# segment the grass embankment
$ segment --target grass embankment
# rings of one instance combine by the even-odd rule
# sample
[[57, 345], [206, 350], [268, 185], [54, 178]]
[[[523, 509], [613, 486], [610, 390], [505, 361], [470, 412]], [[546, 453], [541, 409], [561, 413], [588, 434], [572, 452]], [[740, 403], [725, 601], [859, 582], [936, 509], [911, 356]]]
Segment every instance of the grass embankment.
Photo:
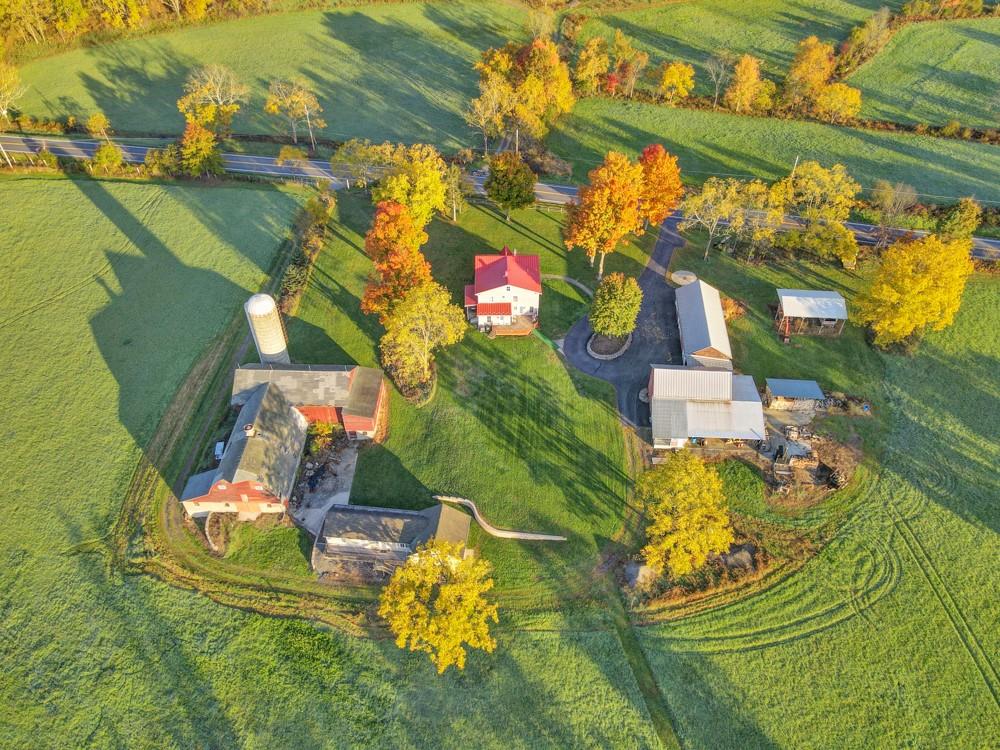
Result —
[[601, 99], [591, 99], [580, 102], [572, 114], [561, 121], [547, 141], [557, 155], [573, 160], [576, 180], [585, 180], [587, 171], [600, 162], [609, 149], [623, 150], [634, 155], [649, 143], [659, 142], [677, 156], [687, 181], [697, 185], [712, 175], [754, 176], [770, 180], [788, 175], [796, 158], [817, 160], [825, 165], [843, 163], [855, 179], [868, 189], [878, 178], [911, 183], [930, 202], [948, 202], [951, 196], [975, 195], [978, 200], [1000, 202], [1000, 187], [995, 179], [1000, 170], [1000, 149], [984, 144], [908, 134], [867, 131], [809, 122], [748, 117], [718, 112], [678, 109], [649, 104]]
[[944, 736], [951, 747], [987, 746], [993, 739], [998, 706], [996, 622], [1000, 603], [988, 595], [993, 574], [984, 562], [1000, 552], [1000, 517], [993, 499], [1000, 491], [994, 468], [1000, 456], [1000, 385], [995, 374], [1000, 342], [992, 333], [1000, 323], [997, 279], [977, 276], [970, 284], [955, 327], [929, 336], [913, 359], [864, 352], [851, 327], [842, 342], [819, 340], [807, 350], [769, 346], [768, 322], [755, 313], [774, 285], [834, 288], [849, 294], [857, 288], [853, 275], [804, 263], [749, 268], [716, 254], [699, 266], [692, 257], [682, 259], [725, 293], [751, 301], [751, 314], [729, 326], [737, 365], [751, 373], [817, 378], [826, 388], [839, 381], [845, 390], [867, 392], [886, 426], [877, 474], [864, 492], [836, 505], [848, 515], [831, 540], [802, 570], [752, 598], [665, 625], [640, 629], [640, 637], [685, 747], [747, 746], [842, 747], [939, 744]]
[[635, 40], [637, 46], [649, 53], [653, 64], [666, 60], [681, 60], [696, 66], [697, 93], [712, 94], [711, 82], [704, 68], [704, 60], [724, 49], [738, 55], [749, 53], [763, 60], [763, 74], [780, 80], [792, 59], [798, 42], [811, 34], [834, 43], [847, 37], [851, 28], [885, 5], [897, 8], [902, 2], [880, 2], [876, 0], [819, 0], [815, 2], [787, 2], [783, 0], [748, 0], [739, 4], [727, 0], [699, 0], [699, 2], [658, 3], [651, 7], [640, 7], [601, 15], [588, 22], [581, 33], [582, 40], [598, 35], [611, 39], [618, 28]]
[[886, 48], [849, 78], [848, 82], [862, 90], [862, 117], [909, 123], [942, 125], [956, 119], [964, 126], [994, 128], [998, 125], [996, 96], [997, 82], [1000, 77], [1000, 17], [986, 19], [917, 24], [900, 30]]
[[191, 69], [210, 62], [228, 65], [251, 89], [251, 99], [234, 121], [235, 132], [287, 134], [281, 122], [262, 113], [270, 79], [299, 77], [317, 94], [328, 126], [318, 135], [333, 139], [364, 137], [377, 141], [388, 139], [456, 147], [476, 141], [460, 115], [467, 99], [475, 93], [476, 77], [471, 67], [481, 50], [520, 35], [524, 11], [514, 5], [474, 2], [360, 6], [250, 18], [182, 29], [168, 33], [75, 50], [26, 64], [21, 74], [30, 88], [20, 107], [34, 117], [85, 116], [103, 110], [118, 131], [180, 133], [184, 124], [175, 104]]
[[[490, 340], [471, 329], [464, 342], [440, 355], [438, 393], [430, 404], [418, 410], [394, 394], [391, 404], [388, 440], [361, 453], [351, 502], [417, 508], [431, 505], [433, 493], [471, 497], [493, 524], [502, 527], [565, 534], [570, 540], [563, 544], [522, 544], [474, 533], [473, 542], [496, 567], [502, 602], [521, 605], [590, 586], [589, 570], [597, 561], [597, 551], [621, 527], [627, 482], [624, 444], [610, 386], [569, 370], [556, 354], [536, 337]], [[375, 365], [379, 325], [360, 313], [358, 303], [370, 265], [361, 249], [372, 211], [363, 195], [342, 195], [336, 237], [320, 259], [296, 319], [289, 323], [292, 356], [304, 361], [353, 361]], [[569, 275], [593, 285], [593, 271], [580, 253], [568, 254], [560, 239], [563, 215], [530, 210], [515, 213], [509, 224], [489, 208], [471, 207], [457, 225], [435, 220], [425, 250], [436, 278], [460, 301], [464, 284], [471, 283], [474, 254], [496, 252], [505, 244], [522, 254], [539, 253], [543, 273]], [[586, 310], [579, 294], [563, 281], [545, 285], [541, 302], [542, 329], [556, 336]], [[608, 260], [609, 270], [641, 271], [650, 237]]]

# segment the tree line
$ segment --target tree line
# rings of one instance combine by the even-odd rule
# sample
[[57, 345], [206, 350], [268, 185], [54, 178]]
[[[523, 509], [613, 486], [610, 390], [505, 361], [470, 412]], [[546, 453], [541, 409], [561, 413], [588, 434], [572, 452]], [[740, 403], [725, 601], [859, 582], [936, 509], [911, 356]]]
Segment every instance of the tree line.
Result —
[[5, 0], [0, 5], [0, 48], [33, 44], [67, 43], [89, 34], [121, 34], [185, 21], [196, 22], [209, 17], [220, 18], [241, 16], [269, 12], [275, 4], [272, 0]]
[[[793, 60], [781, 84], [762, 76], [760, 59], [748, 54], [738, 56], [722, 51], [704, 61], [713, 92], [710, 101], [712, 109], [721, 107], [737, 113], [756, 114], [806, 115], [826, 122], [841, 123], [856, 118], [861, 106], [860, 91], [833, 79], [838, 60], [833, 46], [810, 36], [800, 42]], [[638, 83], [646, 83], [645, 90], [662, 103], [673, 105], [690, 103], [695, 87], [695, 69], [690, 63], [669, 59], [651, 67], [649, 54], [635, 46], [634, 42], [620, 30], [616, 30], [611, 41], [599, 36], [588, 39], [579, 50], [573, 73], [574, 84], [581, 95], [602, 95], [630, 98], [639, 94]]]

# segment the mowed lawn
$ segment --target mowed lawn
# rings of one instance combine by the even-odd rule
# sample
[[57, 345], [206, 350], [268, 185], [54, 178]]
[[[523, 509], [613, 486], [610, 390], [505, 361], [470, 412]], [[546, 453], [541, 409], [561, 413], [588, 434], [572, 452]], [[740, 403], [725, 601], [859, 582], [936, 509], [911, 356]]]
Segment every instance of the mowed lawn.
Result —
[[1000, 149], [984, 144], [907, 134], [875, 132], [814, 123], [749, 117], [718, 112], [678, 109], [648, 104], [600, 99], [590, 99], [580, 102], [572, 114], [559, 122], [547, 142], [558, 155], [573, 160], [576, 180], [586, 180], [586, 172], [602, 160], [608, 150], [617, 149], [634, 156], [649, 143], [659, 142], [677, 156], [687, 180], [697, 185], [712, 175], [754, 176], [769, 180], [787, 175], [797, 158], [816, 160], [825, 165], [840, 163], [867, 189], [879, 178], [906, 181], [929, 200], [945, 202], [953, 196], [975, 195], [979, 200], [1000, 201], [1000, 188], [995, 177], [1000, 173]]
[[849, 79], [849, 83], [861, 89], [863, 99], [862, 116], [901, 122], [941, 125], [955, 119], [965, 126], [995, 128], [1000, 124], [1000, 104], [996, 99], [1000, 72], [1000, 18], [920, 24], [899, 31], [887, 47]]
[[[578, 577], [596, 563], [598, 549], [621, 525], [626, 489], [625, 449], [610, 386], [571, 371], [540, 338], [490, 340], [471, 329], [463, 343], [443, 352], [438, 361], [440, 380], [436, 398], [420, 410], [393, 395], [387, 441], [362, 453], [351, 502], [412, 508], [428, 507], [435, 493], [472, 498], [494, 524], [502, 527], [567, 535], [566, 543], [519, 543], [475, 533], [472, 542], [496, 565], [500, 589], [527, 588], [540, 595], [578, 586]], [[354, 361], [377, 364], [378, 322], [359, 313], [359, 301], [370, 264], [361, 249], [372, 211], [363, 195], [341, 195], [337, 236], [321, 257], [297, 318], [289, 323], [292, 355], [305, 361]], [[463, 285], [472, 281], [473, 255], [498, 251], [506, 244], [520, 253], [540, 253], [543, 273], [568, 274], [592, 283], [593, 272], [581, 254], [568, 254], [560, 242], [562, 215], [530, 210], [515, 213], [509, 225], [491, 209], [472, 207], [456, 225], [437, 220], [429, 227], [430, 240], [424, 248], [437, 279], [448, 286], [459, 303]], [[545, 286], [540, 313], [545, 320], [551, 303], [558, 317], [551, 332], [557, 334], [585, 311], [584, 303], [565, 286]], [[608, 268], [639, 272], [650, 237], [609, 259]]]
[[681, 60], [696, 66], [697, 92], [710, 93], [710, 82], [703, 65], [711, 55], [726, 51], [739, 55], [749, 53], [763, 60], [763, 74], [776, 79], [782, 78], [793, 57], [797, 42], [813, 34], [825, 41], [835, 43], [847, 37], [849, 30], [884, 5], [894, 8], [903, 3], [874, 0], [819, 0], [812, 2], [805, 0], [748, 0], [736, 3], [731, 0], [700, 0], [693, 2], [654, 3], [652, 7], [640, 7], [594, 17], [585, 26], [581, 35], [582, 40], [599, 35], [611, 40], [615, 29], [620, 29], [635, 41], [637, 46], [650, 54], [652, 66], [664, 60]]
[[843, 342], [819, 342], [788, 350], [777, 344], [765, 355], [768, 322], [756, 319], [756, 307], [773, 283], [799, 279], [811, 288], [834, 288], [850, 293], [857, 285], [840, 272], [822, 274], [809, 263], [769, 268], [738, 266], [717, 255], [697, 270], [725, 293], [753, 302], [751, 315], [730, 326], [736, 360], [741, 369], [798, 377], [816, 376], [827, 387], [832, 379], [869, 393], [889, 430], [873, 490], [861, 494], [829, 544], [801, 571], [760, 595], [712, 612], [638, 631], [685, 747], [987, 747], [996, 740], [999, 638], [995, 624], [1000, 613], [991, 561], [1000, 551], [1000, 516], [994, 500], [1000, 493], [995, 467], [1000, 459], [1000, 381], [997, 377], [1000, 282], [985, 276], [971, 280], [955, 327], [928, 337], [913, 358], [864, 353], [851, 326]]
[[520, 35], [524, 11], [512, 5], [477, 2], [371, 5], [257, 17], [207, 25], [90, 48], [83, 48], [29, 63], [21, 71], [29, 90], [21, 105], [24, 111], [37, 117], [85, 116], [99, 109], [108, 115], [114, 127], [125, 132], [180, 133], [184, 122], [175, 105], [190, 70], [210, 62], [228, 65], [251, 89], [251, 99], [234, 121], [235, 131], [251, 133], [287, 133], [283, 123], [262, 113], [270, 79], [298, 77], [318, 95], [327, 125], [320, 135], [335, 139], [358, 137], [432, 143], [449, 148], [475, 142], [475, 134], [464, 124], [461, 113], [469, 97], [475, 94], [477, 76], [471, 67], [482, 50]]

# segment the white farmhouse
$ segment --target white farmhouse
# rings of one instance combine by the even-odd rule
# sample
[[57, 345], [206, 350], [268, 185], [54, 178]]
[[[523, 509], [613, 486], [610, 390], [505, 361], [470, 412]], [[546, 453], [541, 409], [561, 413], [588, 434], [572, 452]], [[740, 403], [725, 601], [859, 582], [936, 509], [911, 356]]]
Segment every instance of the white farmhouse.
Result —
[[476, 255], [474, 261], [475, 283], [465, 287], [464, 304], [468, 319], [482, 331], [492, 331], [499, 335], [529, 335], [537, 324], [541, 291], [540, 260], [538, 255], [518, 255], [505, 246], [500, 255]]

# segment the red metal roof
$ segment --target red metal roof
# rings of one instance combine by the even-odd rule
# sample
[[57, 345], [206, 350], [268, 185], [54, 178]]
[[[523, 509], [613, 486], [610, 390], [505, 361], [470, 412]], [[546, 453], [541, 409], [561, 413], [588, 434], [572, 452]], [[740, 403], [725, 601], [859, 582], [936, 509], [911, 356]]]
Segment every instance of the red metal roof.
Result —
[[498, 255], [475, 255], [475, 281], [474, 290], [476, 294], [509, 285], [541, 293], [540, 261], [538, 255], [516, 255], [505, 246], [503, 252]]
[[476, 316], [497, 315], [510, 315], [512, 310], [511, 302], [502, 302], [500, 303], [482, 303], [477, 305], [476, 312]]
[[476, 305], [475, 286], [473, 285], [466, 285], [464, 288], [464, 306], [472, 306]]

